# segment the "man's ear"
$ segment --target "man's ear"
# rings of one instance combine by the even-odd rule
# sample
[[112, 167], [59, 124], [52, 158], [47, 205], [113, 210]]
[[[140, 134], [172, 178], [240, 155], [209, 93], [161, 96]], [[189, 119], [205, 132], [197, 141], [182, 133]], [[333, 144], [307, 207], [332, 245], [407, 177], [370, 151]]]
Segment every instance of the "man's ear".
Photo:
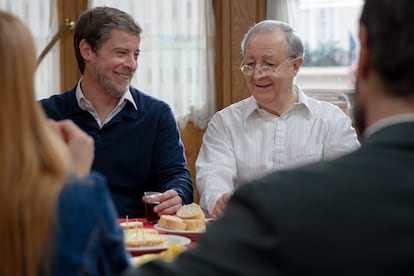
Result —
[[372, 62], [372, 53], [371, 51], [369, 38], [367, 29], [365, 25], [361, 24], [359, 30], [360, 49], [358, 65], [357, 72], [357, 77], [362, 80], [366, 78], [369, 72]]
[[296, 57], [294, 61], [293, 66], [294, 72], [293, 70], [293, 74], [295, 77], [300, 68], [303, 62], [303, 58], [301, 55], [300, 57]]
[[89, 43], [84, 39], [82, 39], [79, 44], [80, 53], [85, 61], [91, 60], [90, 59], [90, 58], [93, 53], [93, 51]]

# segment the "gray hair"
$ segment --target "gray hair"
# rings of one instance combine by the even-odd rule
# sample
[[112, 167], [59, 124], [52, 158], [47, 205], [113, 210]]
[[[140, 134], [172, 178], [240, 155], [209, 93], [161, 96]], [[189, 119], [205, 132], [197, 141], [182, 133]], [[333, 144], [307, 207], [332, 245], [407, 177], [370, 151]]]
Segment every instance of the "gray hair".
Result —
[[276, 30], [280, 30], [284, 32], [286, 37], [287, 45], [286, 53], [288, 57], [296, 57], [303, 56], [304, 52], [304, 46], [302, 41], [292, 27], [288, 24], [280, 21], [274, 20], [264, 20], [252, 26], [249, 30], [245, 35], [241, 43], [241, 53], [244, 58], [246, 46], [251, 37], [255, 34], [261, 32], [272, 32]]

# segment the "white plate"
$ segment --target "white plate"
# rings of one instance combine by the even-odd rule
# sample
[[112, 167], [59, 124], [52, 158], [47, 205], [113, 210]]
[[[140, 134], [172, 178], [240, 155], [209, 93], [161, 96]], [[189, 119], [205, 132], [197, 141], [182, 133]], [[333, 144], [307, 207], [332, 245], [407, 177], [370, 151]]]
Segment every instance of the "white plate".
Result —
[[154, 229], [171, 234], [187, 237], [193, 239], [198, 239], [201, 235], [205, 233], [205, 230], [175, 230], [164, 228], [157, 225], [159, 224], [155, 224], [154, 227]]
[[131, 252], [135, 252], [144, 254], [145, 253], [158, 252], [164, 250], [168, 248], [168, 244], [173, 242], [176, 243], [180, 243], [183, 245], [187, 245], [192, 242], [189, 238], [181, 236], [165, 234], [160, 234], [160, 236], [165, 238], [166, 243], [163, 245], [158, 246], [138, 247], [127, 247], [127, 250]]

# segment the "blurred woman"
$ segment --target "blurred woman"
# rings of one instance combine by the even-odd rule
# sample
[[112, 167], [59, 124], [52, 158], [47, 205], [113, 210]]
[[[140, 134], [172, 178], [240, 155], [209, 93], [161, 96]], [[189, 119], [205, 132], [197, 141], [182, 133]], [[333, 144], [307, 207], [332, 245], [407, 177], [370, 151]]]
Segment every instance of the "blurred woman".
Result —
[[0, 239], [1, 246], [0, 257], [0, 275], [117, 275], [129, 265], [128, 254], [124, 248], [123, 234], [116, 221], [117, 215], [106, 187], [106, 180], [98, 173], [89, 173], [94, 156], [94, 141], [70, 121], [48, 122], [34, 96], [34, 76], [37, 64], [34, 42], [29, 30], [18, 18], [4, 11], [0, 11], [0, 83], [2, 87], [0, 91]]

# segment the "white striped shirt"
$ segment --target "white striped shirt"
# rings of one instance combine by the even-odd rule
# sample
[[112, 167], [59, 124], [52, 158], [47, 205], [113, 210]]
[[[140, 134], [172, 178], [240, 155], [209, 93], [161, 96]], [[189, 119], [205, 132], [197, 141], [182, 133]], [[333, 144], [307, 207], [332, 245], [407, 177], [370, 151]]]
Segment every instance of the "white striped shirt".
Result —
[[359, 147], [357, 135], [348, 116], [336, 106], [330, 103], [316, 100], [304, 94], [299, 88], [295, 87], [298, 94], [298, 101], [280, 116], [273, 115], [259, 108], [253, 96], [231, 105], [216, 113], [210, 121], [203, 138], [203, 142], [196, 163], [196, 180], [197, 188], [200, 194], [200, 206], [211, 214], [212, 209], [217, 199], [224, 193], [230, 193], [248, 181], [263, 176], [271, 171], [292, 167], [318, 160], [333, 158], [343, 153], [355, 150]]

